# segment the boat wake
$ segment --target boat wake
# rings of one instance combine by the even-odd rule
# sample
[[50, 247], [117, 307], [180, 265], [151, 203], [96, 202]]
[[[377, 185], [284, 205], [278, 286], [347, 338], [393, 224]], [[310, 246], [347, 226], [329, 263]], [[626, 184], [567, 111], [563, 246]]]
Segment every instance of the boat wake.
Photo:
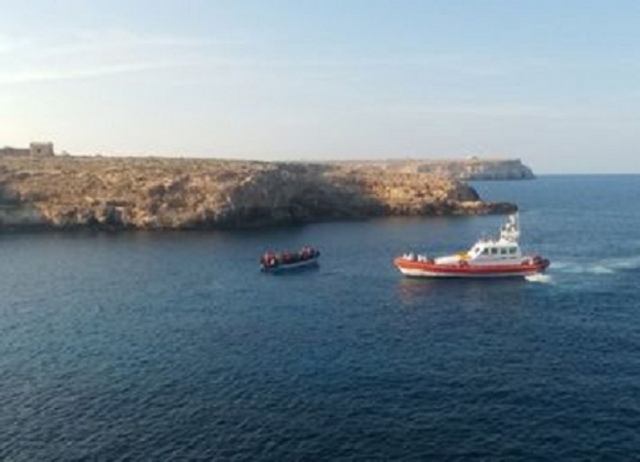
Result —
[[640, 255], [636, 256], [624, 258], [608, 259], [603, 261], [603, 264], [614, 271], [622, 271], [635, 270], [640, 269]]
[[529, 275], [531, 276], [526, 276], [525, 279], [530, 282], [540, 283], [544, 283], [548, 284], [553, 282], [552, 278], [549, 274], [537, 273], [539, 274]]
[[640, 270], [640, 255], [623, 258], [612, 258], [602, 259], [595, 261], [582, 263], [578, 262], [554, 262], [552, 267], [553, 271], [574, 274], [588, 274], [601, 275], [614, 274], [620, 272], [627, 271]]

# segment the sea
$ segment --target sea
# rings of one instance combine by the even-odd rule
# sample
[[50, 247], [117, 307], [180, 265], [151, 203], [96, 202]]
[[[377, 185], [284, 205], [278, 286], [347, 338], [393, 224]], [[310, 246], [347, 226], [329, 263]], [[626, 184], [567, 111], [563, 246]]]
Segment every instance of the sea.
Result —
[[[480, 236], [496, 234], [505, 216], [394, 218], [330, 223], [244, 232], [41, 232], [0, 234], [0, 461], [94, 460], [99, 461], [175, 460], [266, 461], [464, 461], [468, 460], [533, 461], [640, 461], [640, 175], [544, 175], [532, 181], [477, 182], [472, 184], [486, 200], [515, 202], [519, 206], [522, 249], [548, 257], [553, 262], [545, 275], [519, 280], [423, 280], [404, 278], [392, 265], [393, 258], [409, 250], [434, 255], [465, 250]], [[265, 250], [295, 249], [312, 244], [322, 251], [319, 267], [282, 274], [262, 274], [257, 261]]]

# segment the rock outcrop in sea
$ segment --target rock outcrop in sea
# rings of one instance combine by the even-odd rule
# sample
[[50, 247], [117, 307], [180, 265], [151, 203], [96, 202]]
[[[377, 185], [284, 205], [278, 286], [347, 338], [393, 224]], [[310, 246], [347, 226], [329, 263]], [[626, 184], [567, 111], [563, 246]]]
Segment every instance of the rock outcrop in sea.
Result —
[[76, 157], [28, 158], [30, 157], [0, 157], [0, 228], [107, 229], [239, 229], [334, 220], [356, 219], [383, 216], [411, 216], [484, 214], [513, 212], [517, 207], [510, 203], [483, 202], [474, 189], [458, 179], [417, 170], [389, 168], [375, 163], [282, 163], [200, 159]]

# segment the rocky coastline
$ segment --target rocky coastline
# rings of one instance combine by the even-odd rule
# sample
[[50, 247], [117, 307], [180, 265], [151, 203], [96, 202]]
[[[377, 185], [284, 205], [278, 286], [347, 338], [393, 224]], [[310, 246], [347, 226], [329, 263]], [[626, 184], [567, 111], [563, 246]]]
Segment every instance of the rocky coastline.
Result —
[[417, 163], [410, 167], [392, 163], [286, 163], [208, 159], [88, 157], [54, 157], [40, 158], [4, 156], [0, 158], [0, 229], [93, 229], [100, 230], [211, 229], [230, 230], [389, 216], [419, 216], [497, 214], [513, 212], [517, 208], [515, 204], [504, 202], [483, 202], [475, 190], [464, 182], [449, 175], [426, 172]]
[[[519, 159], [488, 159], [473, 156], [460, 159], [445, 160], [441, 159], [399, 159], [383, 161], [376, 161], [366, 162], [366, 164], [394, 171], [407, 172], [418, 172], [450, 177], [465, 181], [490, 181], [513, 180], [524, 180], [535, 179], [534, 172]], [[360, 164], [356, 162], [345, 162], [345, 164]]]

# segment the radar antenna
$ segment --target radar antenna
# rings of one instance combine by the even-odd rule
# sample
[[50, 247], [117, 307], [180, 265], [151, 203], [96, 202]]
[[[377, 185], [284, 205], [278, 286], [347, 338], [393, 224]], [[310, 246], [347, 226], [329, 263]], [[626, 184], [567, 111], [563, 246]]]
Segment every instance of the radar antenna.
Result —
[[520, 236], [519, 223], [519, 217], [517, 213], [509, 215], [507, 222], [503, 224], [503, 225], [500, 231], [500, 239], [505, 240], [511, 242], [517, 242]]

